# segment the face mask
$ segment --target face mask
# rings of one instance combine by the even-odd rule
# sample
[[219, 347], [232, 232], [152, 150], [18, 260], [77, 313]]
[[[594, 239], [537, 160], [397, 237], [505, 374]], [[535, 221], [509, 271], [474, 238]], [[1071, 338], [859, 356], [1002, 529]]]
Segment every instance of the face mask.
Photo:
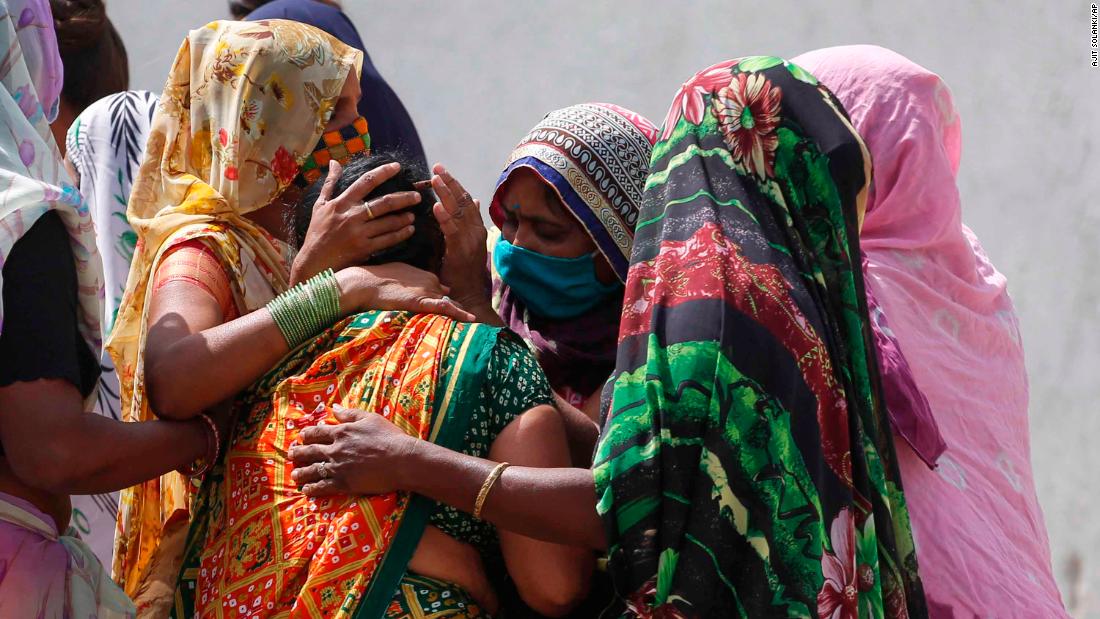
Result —
[[622, 287], [618, 282], [608, 285], [599, 282], [595, 275], [594, 252], [574, 258], [561, 258], [544, 255], [513, 245], [500, 236], [495, 245], [492, 258], [495, 267], [502, 280], [525, 304], [531, 313], [550, 319], [566, 319], [580, 316], [596, 306], [611, 293]]

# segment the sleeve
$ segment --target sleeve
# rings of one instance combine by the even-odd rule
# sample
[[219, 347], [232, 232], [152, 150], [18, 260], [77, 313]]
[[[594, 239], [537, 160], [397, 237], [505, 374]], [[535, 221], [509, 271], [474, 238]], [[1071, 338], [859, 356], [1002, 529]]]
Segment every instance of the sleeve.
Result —
[[197, 287], [213, 297], [221, 309], [223, 318], [227, 320], [234, 318], [238, 315], [229, 277], [215, 253], [202, 241], [197, 238], [176, 244], [168, 249], [158, 265], [154, 279], [153, 290], [157, 291], [168, 283], [181, 282]]
[[495, 437], [514, 419], [533, 407], [541, 405], [554, 405], [553, 395], [548, 379], [530, 350], [516, 335], [509, 331], [502, 331], [488, 363], [486, 384], [491, 391], [488, 395], [490, 435]]
[[3, 268], [3, 324], [0, 333], [0, 386], [42, 379], [63, 379], [74, 385], [82, 394], [87, 395], [98, 379], [99, 363], [77, 330], [77, 275], [68, 233], [56, 212], [50, 211], [38, 219], [31, 228], [13, 247]]

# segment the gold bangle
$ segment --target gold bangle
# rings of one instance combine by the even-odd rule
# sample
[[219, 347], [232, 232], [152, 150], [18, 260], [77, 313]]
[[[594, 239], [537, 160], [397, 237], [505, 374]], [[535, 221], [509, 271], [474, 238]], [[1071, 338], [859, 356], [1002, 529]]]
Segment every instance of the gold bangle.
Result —
[[474, 518], [481, 519], [481, 514], [484, 504], [491, 489], [509, 465], [507, 462], [501, 462], [492, 470], [485, 480], [476, 498], [473, 514]]

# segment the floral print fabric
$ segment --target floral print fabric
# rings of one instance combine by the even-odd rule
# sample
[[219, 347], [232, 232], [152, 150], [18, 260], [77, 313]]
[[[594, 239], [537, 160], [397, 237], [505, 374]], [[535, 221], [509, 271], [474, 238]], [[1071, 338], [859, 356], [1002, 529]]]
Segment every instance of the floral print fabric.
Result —
[[870, 157], [836, 99], [806, 71], [777, 57], [750, 57], [722, 63], [697, 74], [677, 95], [653, 155], [627, 281], [611, 401], [594, 467], [599, 506], [608, 534], [610, 570], [631, 617], [826, 617], [830, 619], [926, 616], [907, 512], [880, 390], [859, 260], [858, 219], [870, 180]]
[[[242, 315], [255, 310], [286, 288], [288, 272], [282, 251], [274, 240], [243, 216], [267, 205], [288, 186], [321, 134], [348, 74], [359, 69], [362, 54], [309, 26], [281, 20], [248, 23], [219, 21], [190, 32], [176, 56], [153, 120], [144, 160], [131, 193], [127, 216], [138, 237], [128, 283], [108, 345], [120, 377], [123, 419], [140, 422], [153, 418], [145, 400], [143, 359], [151, 278], [163, 253], [177, 242], [200, 238], [217, 252], [233, 282], [235, 300]], [[132, 594], [142, 587], [160, 545], [165, 524], [186, 517], [191, 489], [185, 478], [174, 472], [122, 492], [113, 576]]]

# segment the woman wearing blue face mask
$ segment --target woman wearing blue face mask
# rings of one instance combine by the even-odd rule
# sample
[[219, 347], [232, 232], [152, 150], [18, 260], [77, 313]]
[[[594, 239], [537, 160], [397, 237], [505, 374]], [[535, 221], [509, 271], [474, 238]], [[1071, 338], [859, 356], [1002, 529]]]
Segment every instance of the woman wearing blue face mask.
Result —
[[[511, 153], [488, 209], [496, 228], [491, 234], [492, 309], [533, 348], [557, 395], [596, 420], [601, 389], [614, 368], [617, 336], [627, 269], [649, 158], [658, 129], [648, 120], [628, 110], [610, 104], [595, 103], [576, 105], [551, 112], [536, 125]], [[475, 217], [462, 218], [462, 204], [474, 202], [439, 165], [435, 187], [443, 202], [435, 208], [442, 221], [458, 215], [454, 222], [441, 221], [445, 232], [452, 223], [476, 226]], [[460, 301], [475, 309], [482, 303], [465, 297]], [[458, 294], [470, 287], [448, 281]], [[473, 256], [466, 254], [460, 262], [470, 266]], [[468, 279], [476, 269], [469, 269], [457, 279]]]

